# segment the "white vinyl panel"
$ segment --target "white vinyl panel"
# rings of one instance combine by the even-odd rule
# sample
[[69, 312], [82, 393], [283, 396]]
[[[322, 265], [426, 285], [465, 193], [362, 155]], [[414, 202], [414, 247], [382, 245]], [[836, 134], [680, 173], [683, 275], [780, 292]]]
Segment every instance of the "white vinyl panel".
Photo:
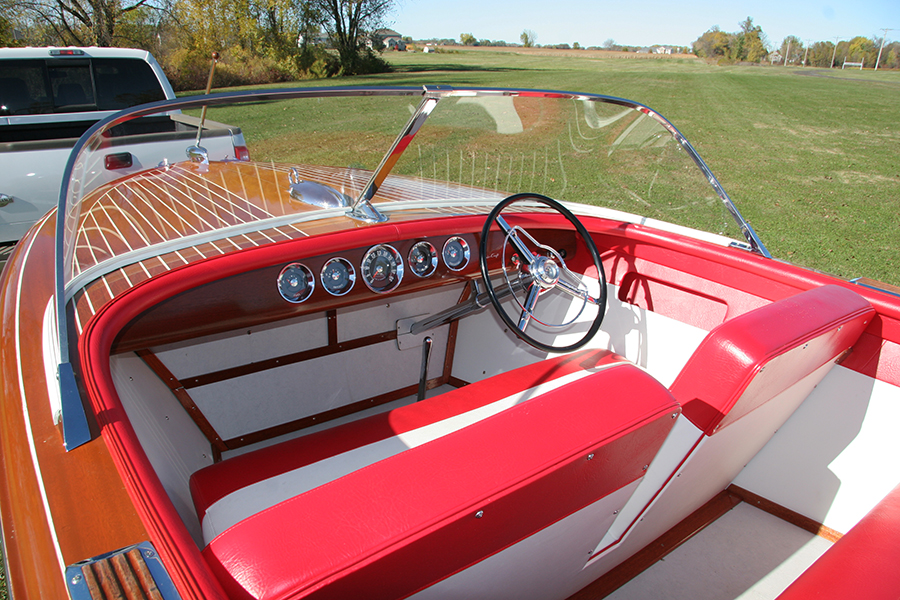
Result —
[[213, 463], [209, 442], [167, 387], [136, 355], [129, 353], [112, 356], [110, 360], [113, 382], [139, 441], [173, 504], [196, 542], [202, 546], [202, 536], [198, 519], [194, 509], [188, 484], [190, 475], [195, 471]]
[[157, 356], [177, 378], [183, 379], [315, 348], [327, 345], [327, 321], [322, 313], [225, 333], [160, 347], [153, 349]]
[[[417, 384], [421, 365], [421, 353], [400, 351], [395, 340], [231, 379], [189, 390], [191, 397], [222, 438], [228, 439], [316, 414]], [[435, 330], [433, 349], [428, 372], [430, 378], [439, 377], [442, 372], [448, 333], [448, 326]]]
[[[704, 330], [646, 310], [617, 299], [617, 286], [609, 285], [608, 290], [609, 300], [601, 329], [586, 347], [610, 349], [646, 370], [665, 386], [669, 386], [697, 347], [708, 333]], [[460, 321], [459, 335], [453, 369], [453, 374], [463, 380], [473, 382], [547, 358], [546, 354], [531, 347], [511, 333], [490, 306]], [[557, 343], [572, 343], [574, 334], [562, 333]], [[584, 329], [587, 325], [577, 324], [572, 327]]]
[[[376, 300], [362, 304], [338, 310], [338, 341], [345, 341], [394, 330], [397, 321], [412, 317], [437, 313], [456, 304], [462, 292], [462, 286], [452, 285], [410, 295], [398, 296], [387, 294]], [[407, 277], [415, 277], [408, 274]]]
[[900, 388], [874, 379], [837, 365], [816, 388], [791, 418], [735, 480], [735, 484], [800, 513], [844, 534], [900, 482], [900, 463], [895, 459], [900, 453], [900, 438], [897, 434], [897, 424], [900, 420]]

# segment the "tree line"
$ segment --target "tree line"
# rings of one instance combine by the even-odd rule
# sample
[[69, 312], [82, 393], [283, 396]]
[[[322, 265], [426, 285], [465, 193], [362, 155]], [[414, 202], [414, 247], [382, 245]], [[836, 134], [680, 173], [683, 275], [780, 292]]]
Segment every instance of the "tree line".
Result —
[[222, 56], [215, 80], [219, 86], [254, 84], [347, 74], [373, 73], [390, 69], [379, 52], [384, 46], [376, 33], [394, 4], [394, 0], [0, 0], [0, 46], [120, 46], [141, 48], [151, 51], [163, 67], [176, 89], [200, 89], [204, 87], [212, 51]]
[[858, 36], [848, 40], [805, 42], [792, 34], [784, 38], [779, 47], [773, 48], [761, 28], [754, 25], [751, 16], [740, 24], [740, 31], [728, 33], [715, 26], [701, 35], [691, 46], [697, 56], [722, 62], [740, 62], [757, 63], [770, 62], [776, 64], [824, 67], [841, 66], [845, 63], [861, 63], [866, 67], [875, 67], [877, 61], [879, 68], [900, 69], [900, 42], [884, 43], [881, 38]]

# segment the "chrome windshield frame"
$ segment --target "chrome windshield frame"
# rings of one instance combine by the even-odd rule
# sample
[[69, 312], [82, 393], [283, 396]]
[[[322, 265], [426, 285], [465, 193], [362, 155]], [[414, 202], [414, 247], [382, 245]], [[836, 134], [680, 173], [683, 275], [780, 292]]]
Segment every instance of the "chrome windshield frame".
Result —
[[[457, 88], [441, 86], [420, 88], [406, 87], [351, 87], [347, 86], [217, 93], [156, 102], [127, 109], [104, 118], [85, 132], [73, 147], [63, 173], [56, 218], [55, 307], [58, 335], [60, 365], [58, 372], [63, 411], [63, 430], [67, 451], [90, 440], [90, 435], [70, 360], [66, 307], [71, 296], [79, 289], [104, 273], [98, 268], [88, 277], [80, 277], [67, 281], [67, 264], [74, 258], [74, 243], [67, 244], [70, 223], [78, 223], [80, 206], [67, 206], [70, 184], [82, 151], [96, 143], [103, 132], [117, 125], [136, 118], [153, 114], [245, 102], [264, 102], [304, 98], [379, 96], [404, 96], [421, 98], [418, 107], [386, 153], [352, 206], [336, 209], [324, 209], [313, 218], [342, 214], [370, 222], [382, 222], [388, 218], [370, 203], [412, 139], [416, 135], [437, 105], [445, 98], [467, 96], [523, 96], [590, 101], [617, 105], [639, 111], [657, 122], [671, 134], [700, 170], [738, 226], [746, 241], [746, 249], [771, 259], [771, 256], [751, 226], [743, 217], [706, 164], [686, 138], [665, 118], [645, 105], [617, 97], [561, 91], [495, 88]], [[140, 254], [156, 254], [160, 247], [177, 248], [182, 241], [174, 239], [170, 245], [149, 246], [144, 253], [129, 254], [127, 258], [140, 260]], [[230, 233], [220, 229], [204, 234], [211, 239]], [[245, 226], [262, 227], [270, 225], [270, 220], [261, 220]], [[102, 265], [107, 268], [112, 259]]]

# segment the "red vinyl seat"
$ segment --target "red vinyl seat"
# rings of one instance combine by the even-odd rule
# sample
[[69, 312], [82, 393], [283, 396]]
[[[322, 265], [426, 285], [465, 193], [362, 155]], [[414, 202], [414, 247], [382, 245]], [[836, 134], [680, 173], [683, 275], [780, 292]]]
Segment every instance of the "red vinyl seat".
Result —
[[[486, 558], [641, 478], [681, 412], [672, 395], [648, 374], [609, 352], [587, 351], [539, 362], [394, 411], [346, 424], [214, 465], [191, 478], [199, 511], [264, 476], [292, 468], [301, 478], [305, 467], [380, 440], [433, 425], [504, 398], [519, 397], [511, 406], [413, 447], [388, 456], [245, 517], [211, 539], [202, 554], [231, 598], [394, 598], [409, 595]], [[534, 386], [555, 381], [561, 385], [547, 389]]]
[[845, 600], [855, 598], [870, 600], [895, 600], [900, 597], [900, 506], [900, 486], [897, 486], [855, 526], [829, 549], [779, 596], [777, 600], [802, 600], [814, 598], [824, 600]]

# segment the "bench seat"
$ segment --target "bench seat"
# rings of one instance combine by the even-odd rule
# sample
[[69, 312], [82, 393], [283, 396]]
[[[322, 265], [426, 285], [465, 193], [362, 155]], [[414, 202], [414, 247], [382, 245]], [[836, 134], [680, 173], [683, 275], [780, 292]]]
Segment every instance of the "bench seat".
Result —
[[[289, 479], [304, 480], [310, 472], [315, 485], [302, 484], [300, 492], [243, 517], [210, 539], [202, 554], [231, 598], [393, 598], [407, 596], [486, 558], [641, 478], [671, 429], [680, 408], [669, 392], [648, 374], [609, 352], [587, 351], [539, 362], [394, 411], [363, 419], [219, 463], [196, 474], [191, 481], [198, 511], [214, 512], [215, 505], [262, 481], [291, 473]], [[359, 455], [335, 476], [321, 480], [316, 465], [330, 461], [339, 467], [344, 455]], [[368, 447], [386, 443], [400, 450], [370, 453]], [[421, 434], [424, 439], [407, 445], [404, 440]]]

